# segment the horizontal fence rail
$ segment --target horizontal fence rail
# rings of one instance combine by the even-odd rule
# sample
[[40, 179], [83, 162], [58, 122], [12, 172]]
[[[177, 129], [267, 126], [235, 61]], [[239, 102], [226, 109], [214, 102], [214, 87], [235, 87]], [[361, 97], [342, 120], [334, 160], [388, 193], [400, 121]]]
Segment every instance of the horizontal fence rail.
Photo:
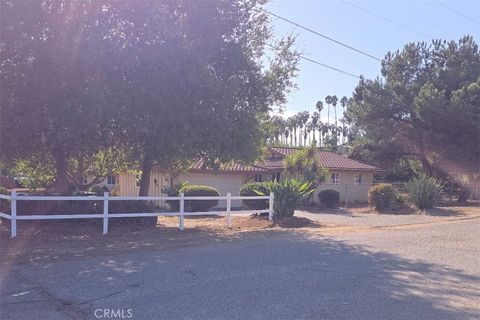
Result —
[[[106, 192], [101, 196], [41, 196], [19, 195], [13, 190], [10, 195], [6, 195], [0, 194], [0, 199], [11, 201], [10, 210], [10, 214], [0, 212], [0, 217], [11, 221], [11, 238], [17, 237], [17, 220], [56, 220], [79, 219], [103, 219], [103, 234], [107, 234], [109, 219], [114, 218], [174, 216], [179, 216], [179, 229], [184, 231], [184, 216], [190, 216], [215, 215], [225, 215], [227, 227], [230, 227], [232, 222], [231, 215], [243, 215], [268, 212], [270, 222], [273, 218], [273, 209], [274, 193], [267, 196], [232, 196], [230, 192], [225, 196], [185, 196], [182, 192], [179, 197], [164, 196], [111, 196]], [[103, 213], [91, 214], [84, 214], [80, 213], [76, 214], [18, 215], [17, 206], [18, 201], [99, 201], [103, 202]], [[175, 201], [179, 201], [179, 212], [156, 212], [122, 213], [109, 213], [109, 201], [164, 201], [166, 200]], [[226, 200], [226, 210], [222, 211], [188, 212], [185, 211], [185, 202], [191, 200]], [[232, 210], [231, 203], [232, 200], [268, 200], [268, 208], [257, 210]]]

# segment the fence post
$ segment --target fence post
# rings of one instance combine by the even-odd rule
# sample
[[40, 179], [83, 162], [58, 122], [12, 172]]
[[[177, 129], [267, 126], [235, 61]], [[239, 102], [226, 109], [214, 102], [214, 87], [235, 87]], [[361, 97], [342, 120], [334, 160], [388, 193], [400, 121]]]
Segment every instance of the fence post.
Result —
[[345, 209], [348, 209], [348, 184], [345, 184]]
[[108, 209], [109, 211], [108, 204], [108, 192], [104, 192], [103, 209], [103, 233], [104, 235], [108, 233]]
[[231, 225], [231, 194], [229, 191], [227, 194], [227, 200], [226, 198], [227, 205], [226, 209], [227, 223], [227, 227], [230, 227]]
[[17, 236], [17, 194], [15, 190], [12, 190], [11, 193], [11, 237], [13, 238]]
[[180, 211], [179, 225], [179, 229], [182, 230], [184, 229], [184, 192], [180, 193], [180, 203], [179, 207]]
[[269, 196], [269, 221], [272, 221], [273, 219], [273, 213], [274, 213], [273, 209], [274, 199], [274, 194], [272, 191]]

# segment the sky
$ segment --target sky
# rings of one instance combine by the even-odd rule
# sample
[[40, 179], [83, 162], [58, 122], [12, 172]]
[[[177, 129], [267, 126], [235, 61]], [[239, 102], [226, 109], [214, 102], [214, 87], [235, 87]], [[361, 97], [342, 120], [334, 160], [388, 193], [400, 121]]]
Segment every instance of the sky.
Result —
[[[271, 12], [380, 58], [389, 51], [393, 52], [403, 47], [406, 43], [424, 41], [431, 43], [432, 39], [458, 40], [462, 35], [469, 34], [473, 36], [477, 43], [480, 43], [480, 0], [472, 1], [357, 1], [353, 0], [317, 1], [272, 0], [264, 7]], [[297, 48], [307, 57], [354, 74], [370, 79], [380, 76], [380, 62], [350, 50], [272, 16], [272, 20], [276, 36], [280, 37], [292, 34], [297, 36]], [[298, 89], [289, 95], [284, 116], [289, 116], [299, 111], [307, 110], [313, 113], [315, 104], [319, 100], [324, 101], [325, 96], [332, 95], [351, 97], [353, 91], [359, 80], [301, 59], [297, 81]], [[367, 13], [349, 4], [357, 6], [394, 21], [406, 27], [404, 28]], [[325, 107], [321, 119], [327, 118]], [[454, 12], [445, 6], [459, 12]]]

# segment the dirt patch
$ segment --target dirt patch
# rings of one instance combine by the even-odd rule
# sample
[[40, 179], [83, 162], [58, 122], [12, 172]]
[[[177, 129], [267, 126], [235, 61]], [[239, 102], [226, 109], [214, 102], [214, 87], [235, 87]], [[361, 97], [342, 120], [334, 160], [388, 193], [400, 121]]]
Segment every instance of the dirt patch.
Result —
[[[255, 215], [246, 217], [240, 216], [232, 216], [232, 223], [229, 229], [227, 226], [227, 222], [225, 217], [219, 216], [185, 217], [185, 229], [203, 229], [215, 231], [222, 233], [236, 231], [255, 231], [267, 229], [275, 227], [275, 224], [269, 221], [268, 217], [258, 216]], [[163, 227], [178, 228], [179, 224], [179, 217], [159, 217], [158, 222], [158, 226]]]
[[217, 216], [205, 217], [185, 217], [185, 230], [179, 231], [179, 217], [160, 217], [156, 226], [150, 226], [139, 223], [111, 223], [107, 235], [102, 235], [102, 221], [96, 219], [52, 221], [19, 221], [17, 238], [10, 239], [9, 221], [1, 220], [0, 227], [0, 264], [16, 264], [63, 260], [89, 256], [88, 257], [142, 250], [154, 250], [193, 246], [222, 241], [230, 241], [247, 237], [249, 233], [261, 232], [267, 230], [280, 231], [293, 228], [298, 229], [319, 228], [319, 224], [305, 218], [294, 217], [282, 220], [278, 223], [268, 221], [268, 217], [260, 216], [232, 216], [232, 223], [229, 229], [226, 224], [226, 218]]
[[286, 217], [277, 222], [277, 225], [282, 228], [320, 228], [321, 226], [320, 224], [307, 218], [303, 217], [298, 217], [294, 216], [292, 217]]

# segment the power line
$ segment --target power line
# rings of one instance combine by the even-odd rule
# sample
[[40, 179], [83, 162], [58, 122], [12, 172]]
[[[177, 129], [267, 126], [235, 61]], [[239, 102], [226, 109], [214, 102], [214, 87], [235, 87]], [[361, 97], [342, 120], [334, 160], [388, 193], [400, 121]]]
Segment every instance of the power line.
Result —
[[358, 76], [349, 72], [343, 70], [327, 65], [320, 62], [306, 57], [301, 55], [300, 58], [301, 58], [312, 63], [319, 65], [324, 67], [338, 72], [358, 79], [362, 79]]
[[473, 22], [480, 25], [480, 21], [472, 17], [468, 16], [457, 10], [451, 7], [446, 5], [439, 1], [434, 1], [434, 2], [443, 7], [467, 19], [468, 19]]
[[355, 48], [351, 46], [320, 33], [314, 30], [304, 26], [286, 18], [282, 17], [267, 10], [262, 8], [260, 8], [260, 10], [270, 15], [289, 23], [314, 34], [324, 38], [330, 41], [342, 46], [373, 59], [378, 61], [382, 61], [381, 59], [374, 56], [361, 50]]
[[429, 38], [433, 38], [433, 37], [422, 32], [416, 30], [400, 23], [383, 16], [363, 8], [357, 5], [347, 1], [343, 0], [340, 1], [344, 2], [344, 3], [364, 12], [374, 16], [378, 18], [393, 24], [404, 29]]
[[[328, 65], [313, 59], [311, 59], [305, 56], [300, 54], [299, 57], [302, 59], [321, 66], [340, 73], [353, 77], [357, 79], [361, 79], [361, 77], [359, 76], [344, 70]], [[277, 49], [276, 48], [275, 46], [270, 44], [265, 44], [269, 47], [273, 49]]]

